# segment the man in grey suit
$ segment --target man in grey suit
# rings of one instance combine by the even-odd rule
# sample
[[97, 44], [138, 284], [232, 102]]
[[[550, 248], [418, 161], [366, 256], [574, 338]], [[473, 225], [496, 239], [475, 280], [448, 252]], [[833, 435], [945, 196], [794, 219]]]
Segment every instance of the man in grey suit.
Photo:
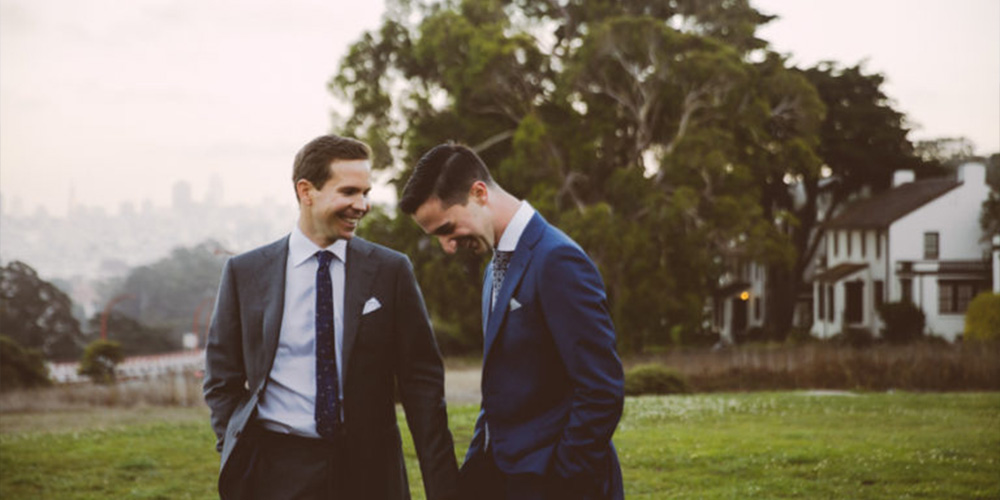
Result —
[[221, 455], [219, 494], [225, 499], [408, 499], [409, 494], [394, 401], [397, 388], [413, 438], [428, 499], [447, 499], [456, 496], [457, 469], [444, 398], [442, 362], [410, 262], [404, 255], [354, 236], [359, 221], [370, 209], [370, 149], [360, 141], [331, 135], [318, 138], [305, 145], [295, 158], [293, 176], [300, 217], [290, 236], [230, 259], [224, 268], [206, 351], [205, 397]]

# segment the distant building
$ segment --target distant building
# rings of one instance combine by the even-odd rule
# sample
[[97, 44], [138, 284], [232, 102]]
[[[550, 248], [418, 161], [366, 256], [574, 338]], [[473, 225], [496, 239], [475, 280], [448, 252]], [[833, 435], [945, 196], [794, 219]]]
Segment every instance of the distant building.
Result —
[[190, 183], [183, 181], [179, 181], [174, 183], [172, 191], [172, 208], [181, 211], [188, 211], [192, 206], [192, 200], [191, 187]]
[[825, 265], [817, 269], [811, 279], [813, 287], [813, 313], [812, 334], [827, 338], [849, 327], [865, 328], [877, 334], [884, 326], [876, 310], [882, 302], [911, 301], [925, 312], [927, 333], [953, 341], [962, 334], [967, 306], [977, 293], [991, 289], [991, 260], [989, 243], [985, 242], [979, 224], [980, 210], [989, 193], [984, 165], [970, 163], [960, 167], [957, 179], [933, 179], [914, 181], [912, 171], [896, 171], [892, 189], [853, 204], [826, 224], [824, 237]]

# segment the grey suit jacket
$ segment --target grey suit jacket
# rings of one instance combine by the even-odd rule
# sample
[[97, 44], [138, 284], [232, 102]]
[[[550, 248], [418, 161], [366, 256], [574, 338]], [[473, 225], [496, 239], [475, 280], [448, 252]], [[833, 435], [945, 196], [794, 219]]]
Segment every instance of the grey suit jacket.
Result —
[[[344, 424], [347, 459], [347, 484], [342, 485], [343, 498], [408, 499], [409, 494], [393, 395], [396, 386], [414, 439], [428, 499], [453, 497], [457, 476], [453, 441], [448, 429], [443, 387], [443, 366], [423, 301], [409, 260], [402, 254], [356, 237], [348, 241], [344, 304], [343, 373]], [[264, 392], [275, 356], [282, 319], [288, 242], [288, 237], [230, 259], [224, 267], [206, 350], [206, 371], [204, 391], [221, 456], [219, 488], [221, 497], [228, 498], [248, 465], [240, 446], [241, 438]], [[383, 307], [363, 316], [363, 305], [374, 296]]]

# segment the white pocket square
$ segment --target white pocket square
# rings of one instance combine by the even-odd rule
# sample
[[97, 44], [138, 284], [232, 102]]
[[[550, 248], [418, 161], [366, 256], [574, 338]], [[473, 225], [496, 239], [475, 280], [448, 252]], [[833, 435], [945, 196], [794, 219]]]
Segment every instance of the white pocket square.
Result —
[[516, 299], [512, 298], [510, 301], [510, 311], [514, 311], [522, 307], [522, 306]]
[[364, 305], [362, 315], [366, 315], [377, 310], [381, 308], [381, 304], [377, 298], [371, 297]]

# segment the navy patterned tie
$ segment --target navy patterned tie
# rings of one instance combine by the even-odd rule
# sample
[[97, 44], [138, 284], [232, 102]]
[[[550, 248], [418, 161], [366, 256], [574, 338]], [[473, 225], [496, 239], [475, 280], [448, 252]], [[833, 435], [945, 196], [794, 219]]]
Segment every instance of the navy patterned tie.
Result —
[[316, 277], [316, 306], [315, 310], [316, 340], [316, 387], [315, 416], [317, 431], [323, 438], [333, 438], [340, 422], [340, 408], [334, 323], [333, 290], [330, 272], [330, 264], [334, 256], [331, 252], [323, 250], [316, 253], [319, 264]]
[[495, 302], [499, 292], [513, 253], [513, 251], [501, 251], [497, 250], [494, 255], [493, 264], [492, 303], [495, 307]]

